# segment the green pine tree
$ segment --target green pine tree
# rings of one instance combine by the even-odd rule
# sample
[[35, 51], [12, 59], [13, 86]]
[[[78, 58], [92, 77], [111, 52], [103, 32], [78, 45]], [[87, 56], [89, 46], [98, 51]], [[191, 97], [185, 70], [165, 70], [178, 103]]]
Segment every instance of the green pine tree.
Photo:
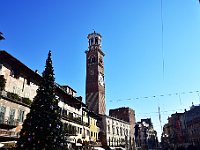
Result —
[[20, 133], [20, 137], [17, 143], [17, 148], [21, 150], [58, 150], [62, 149], [63, 145], [63, 140], [62, 136], [63, 132], [62, 131], [63, 127], [62, 126], [60, 109], [58, 105], [58, 101], [55, 97], [55, 86], [54, 82], [55, 80], [54, 75], [54, 71], [52, 66], [51, 51], [49, 51], [47, 61], [46, 59], [46, 64], [45, 69], [42, 75], [43, 79], [37, 91], [37, 94], [33, 101], [32, 105], [31, 106], [30, 112], [27, 116], [27, 119], [23, 122], [23, 127]]

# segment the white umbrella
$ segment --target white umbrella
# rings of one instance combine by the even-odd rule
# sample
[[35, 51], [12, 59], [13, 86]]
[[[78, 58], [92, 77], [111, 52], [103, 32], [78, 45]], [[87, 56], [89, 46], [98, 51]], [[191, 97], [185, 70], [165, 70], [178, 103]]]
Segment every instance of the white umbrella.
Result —
[[0, 148], [4, 146], [4, 144], [0, 143]]

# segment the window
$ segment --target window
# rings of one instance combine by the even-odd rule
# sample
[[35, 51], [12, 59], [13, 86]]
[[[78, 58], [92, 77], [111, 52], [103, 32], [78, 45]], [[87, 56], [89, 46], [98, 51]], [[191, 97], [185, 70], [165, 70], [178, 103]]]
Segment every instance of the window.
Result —
[[82, 134], [82, 128], [80, 128], [80, 134]]
[[120, 135], [123, 136], [122, 128], [120, 126]]
[[79, 127], [77, 127], [77, 132], [75, 133], [79, 134]]
[[91, 41], [91, 45], [92, 45], [94, 41], [92, 37]]
[[0, 106], [0, 122], [4, 122], [5, 115], [6, 109], [6, 107], [2, 106]]
[[14, 77], [14, 70], [10, 70], [10, 76]]
[[20, 73], [18, 72], [20, 71], [14, 70], [12, 69], [10, 72], [10, 76], [14, 77], [15, 78], [19, 78]]
[[101, 65], [103, 62], [103, 60], [100, 56], [99, 61]]
[[62, 111], [62, 115], [65, 116], [67, 116], [67, 110], [63, 109]]
[[93, 132], [91, 130], [91, 138], [93, 136]]
[[108, 125], [108, 133], [110, 133], [110, 125]]
[[91, 57], [91, 58], [90, 62], [93, 63], [95, 63], [95, 57]]
[[117, 126], [117, 135], [119, 135], [119, 128]]
[[3, 64], [0, 63], [0, 76], [2, 74], [2, 70]]
[[30, 78], [27, 79], [27, 84], [30, 85]]
[[126, 129], [126, 134], [128, 137], [128, 129]]
[[24, 120], [24, 111], [23, 110], [19, 110], [18, 113], [18, 120], [19, 122], [23, 122]]
[[98, 39], [99, 38], [95, 37], [95, 44], [98, 44]]
[[72, 119], [73, 119], [73, 113], [69, 112], [69, 118]]
[[15, 109], [10, 109], [8, 121], [8, 124], [14, 125], [14, 121], [15, 113]]
[[87, 130], [87, 136], [89, 136], [89, 130]]

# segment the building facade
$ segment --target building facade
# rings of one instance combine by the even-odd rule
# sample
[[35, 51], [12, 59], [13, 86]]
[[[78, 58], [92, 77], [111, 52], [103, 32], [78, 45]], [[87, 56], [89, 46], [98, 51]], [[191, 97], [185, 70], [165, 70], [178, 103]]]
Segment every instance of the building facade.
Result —
[[141, 119], [141, 122], [137, 122], [136, 126], [135, 127], [135, 136], [136, 146], [137, 148], [141, 148], [145, 150], [148, 149], [154, 149], [158, 148], [158, 143], [157, 132], [154, 130], [153, 125], [151, 121], [151, 118], [147, 118], [145, 119]]
[[104, 54], [101, 47], [101, 35], [98, 33], [94, 32], [94, 33], [89, 34], [87, 38], [88, 38], [88, 44], [89, 42], [88, 50], [85, 51], [86, 55], [86, 103], [90, 111], [92, 111], [97, 114], [103, 114], [103, 116], [106, 112], [105, 93], [104, 71]]
[[23, 122], [26, 117], [26, 114], [29, 113], [30, 109], [30, 105], [33, 100], [34, 96], [35, 97], [39, 82], [41, 79], [40, 75], [39, 75], [30, 69], [18, 60], [9, 54], [5, 51], [0, 51], [0, 81], [5, 80], [5, 86], [0, 88], [0, 138], [0, 142], [11, 141], [13, 141], [17, 139], [20, 131], [22, 127]]
[[[62, 121], [64, 125], [65, 138], [68, 143], [69, 148], [73, 146], [74, 147], [78, 146], [82, 146], [83, 141], [89, 141], [89, 136], [88, 131], [89, 133], [89, 128], [87, 122], [84, 125], [83, 122], [83, 107], [85, 107], [85, 105], [80, 99], [80, 97], [76, 97], [76, 93], [75, 90], [74, 90], [68, 86], [59, 86], [57, 83], [56, 95], [59, 100], [59, 107], [61, 108], [62, 114]], [[85, 118], [84, 121], [86, 121]]]
[[195, 106], [193, 103], [189, 110], [182, 113], [176, 113], [171, 115], [168, 119], [168, 123], [166, 124], [165, 125], [163, 129], [162, 138], [163, 146], [165, 147], [169, 147], [174, 148], [183, 147], [187, 148], [191, 146], [194, 146], [199, 149], [200, 147], [200, 105]]
[[110, 116], [104, 115], [100, 116], [102, 117], [103, 126], [103, 130], [105, 133], [106, 137], [107, 145], [113, 147], [118, 147], [120, 146], [128, 148], [126, 149], [130, 148], [129, 142], [130, 136], [130, 125], [129, 123], [124, 121]]
[[129, 145], [131, 146], [131, 149], [134, 149], [135, 147], [135, 128], [134, 130], [135, 124], [135, 111], [132, 109], [128, 107], [120, 107], [122, 108], [110, 109], [109, 112], [109, 116], [111, 116], [119, 119], [129, 123], [130, 125], [130, 136], [129, 143], [130, 141]]
[[199, 149], [200, 147], [200, 105], [194, 106], [193, 104], [188, 112], [187, 110], [184, 114], [185, 114], [185, 122], [187, 129], [186, 133], [187, 137], [187, 143], [191, 144], [189, 145], [194, 145], [198, 147]]

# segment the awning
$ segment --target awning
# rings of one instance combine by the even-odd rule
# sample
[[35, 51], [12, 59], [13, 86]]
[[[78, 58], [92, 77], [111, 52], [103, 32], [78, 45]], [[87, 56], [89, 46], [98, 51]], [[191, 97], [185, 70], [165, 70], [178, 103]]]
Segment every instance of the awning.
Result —
[[104, 148], [100, 147], [94, 147], [94, 150], [106, 150]]
[[76, 143], [76, 146], [82, 146], [82, 144], [80, 143]]
[[0, 143], [0, 148], [4, 146], [4, 144]]
[[7, 147], [13, 146], [12, 147], [18, 142], [16, 141], [7, 141], [5, 142], [1, 142], [0, 144], [0, 148], [1, 146], [4, 147], [2, 146]]
[[75, 144], [75, 141], [66, 140], [67, 143], [70, 143]]

